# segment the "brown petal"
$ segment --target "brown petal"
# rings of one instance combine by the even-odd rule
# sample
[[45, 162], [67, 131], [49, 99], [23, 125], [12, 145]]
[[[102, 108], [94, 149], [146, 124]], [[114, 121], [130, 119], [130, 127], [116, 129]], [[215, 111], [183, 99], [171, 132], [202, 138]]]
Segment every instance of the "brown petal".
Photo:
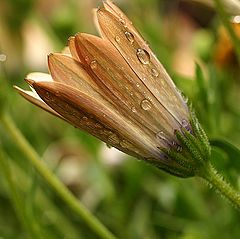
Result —
[[59, 83], [37, 82], [32, 84], [36, 91], [43, 100], [52, 108], [75, 126], [90, 133], [107, 143], [131, 155], [139, 157], [146, 157], [148, 158], [152, 156], [160, 158], [162, 154], [157, 148], [157, 146], [152, 138], [147, 135], [143, 134], [143, 132], [130, 121], [125, 118], [113, 109], [111, 107], [107, 102], [101, 102], [86, 93]]
[[80, 59], [79, 59], [75, 45], [75, 38], [76, 37], [72, 36], [70, 37], [69, 37], [68, 41], [68, 45], [70, 52], [72, 56], [75, 60], [80, 61]]
[[87, 72], [86, 72], [81, 63], [68, 56], [62, 54], [56, 53], [48, 55], [48, 64], [52, 77], [56, 82], [60, 82], [73, 87], [85, 89], [87, 91], [91, 90], [95, 87], [97, 87], [93, 80], [92, 79]]
[[[157, 134], [161, 132], [163, 140], [168, 139], [168, 141], [172, 142], [174, 135], [174, 129], [178, 129], [179, 125], [171, 115], [155, 98], [145, 85], [132, 70], [119, 53], [108, 41], [88, 34], [78, 34], [76, 37], [76, 46], [80, 56], [84, 59], [88, 59], [87, 65], [88, 63], [90, 66], [90, 70], [94, 72], [97, 77], [99, 82], [106, 87], [111, 94], [108, 94], [109, 99], [117, 104], [116, 108], [126, 117], [140, 126], [142, 130], [151, 131], [156, 139]], [[91, 65], [93, 61], [95, 65]]]
[[51, 108], [34, 92], [32, 91], [27, 91], [22, 89], [17, 86], [14, 86], [14, 89], [16, 89], [20, 95], [30, 102], [37, 106], [54, 115], [62, 119], [64, 119], [64, 118]]
[[105, 9], [99, 9], [97, 14], [100, 27], [104, 37], [108, 39], [117, 49], [132, 69], [144, 83], [149, 90], [153, 93], [155, 97], [169, 112], [181, 125], [183, 119], [188, 119], [189, 115], [187, 107], [181, 96], [176, 89], [176, 88], [171, 79], [161, 64], [141, 36], [132, 25], [125, 15], [120, 12], [113, 4], [108, 1], [105, 5]]

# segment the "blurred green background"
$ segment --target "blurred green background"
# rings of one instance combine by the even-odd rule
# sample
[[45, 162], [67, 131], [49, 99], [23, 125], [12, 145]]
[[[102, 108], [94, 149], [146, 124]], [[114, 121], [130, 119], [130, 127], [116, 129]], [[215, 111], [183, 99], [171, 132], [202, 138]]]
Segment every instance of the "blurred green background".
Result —
[[[101, 1], [91, 0], [72, 0], [68, 1], [58, 0], [0, 0], [0, 87], [1, 109], [9, 111], [17, 125], [48, 166], [73, 193], [88, 208], [119, 238], [142, 238], [185, 239], [240, 238], [240, 215], [232, 206], [209, 188], [199, 179], [180, 179], [167, 174], [107, 146], [101, 142], [32, 105], [19, 96], [12, 86], [16, 85], [27, 89], [27, 85], [23, 80], [26, 74], [33, 71], [47, 72], [46, 55], [51, 52], [59, 52], [65, 47], [68, 37], [78, 32], [97, 34], [92, 19], [91, 9], [100, 5]], [[189, 1], [145, 0], [116, 0], [117, 5], [125, 12], [144, 36], [179, 88], [192, 103], [203, 126], [210, 138], [213, 148], [213, 164], [239, 191], [240, 187], [240, 153], [236, 147], [240, 147], [240, 86], [239, 67], [231, 42], [223, 28], [215, 10], [200, 4], [194, 4]], [[51, 189], [48, 185], [38, 174], [17, 147], [4, 128], [0, 126], [0, 149], [4, 159], [0, 164], [0, 239], [23, 238], [69, 239], [84, 238], [98, 238], [68, 207]], [[233, 27], [238, 35], [240, 30], [236, 23]], [[14, 200], [18, 197], [18, 209]]]

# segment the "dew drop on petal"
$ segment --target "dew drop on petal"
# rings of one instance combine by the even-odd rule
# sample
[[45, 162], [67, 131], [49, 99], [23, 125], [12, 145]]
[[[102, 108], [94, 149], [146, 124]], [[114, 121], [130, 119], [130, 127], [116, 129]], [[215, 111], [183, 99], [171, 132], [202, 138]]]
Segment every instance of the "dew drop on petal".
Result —
[[136, 113], [137, 111], [135, 107], [132, 107], [131, 110], [133, 113]]
[[136, 54], [138, 59], [141, 63], [145, 65], [150, 63], [150, 57], [149, 53], [145, 50], [141, 48], [138, 48]]
[[126, 20], [122, 18], [119, 19], [119, 20], [122, 25], [126, 25]]
[[159, 73], [158, 72], [155, 68], [152, 68], [151, 71], [152, 76], [157, 77], [158, 77]]
[[130, 32], [126, 31], [125, 34], [126, 37], [128, 41], [132, 44], [134, 41], [134, 35]]
[[96, 60], [92, 60], [94, 61], [91, 61], [90, 65], [91, 69], [96, 69], [97, 68], [97, 64], [98, 64]]
[[89, 62], [89, 57], [87, 56], [85, 56], [85, 60], [88, 64]]
[[52, 98], [49, 92], [46, 92], [44, 96], [45, 100], [50, 101], [52, 100]]
[[141, 108], [146, 111], [151, 109], [151, 102], [149, 100], [145, 99], [141, 101]]
[[120, 37], [119, 36], [115, 36], [115, 40], [116, 42], [120, 42]]

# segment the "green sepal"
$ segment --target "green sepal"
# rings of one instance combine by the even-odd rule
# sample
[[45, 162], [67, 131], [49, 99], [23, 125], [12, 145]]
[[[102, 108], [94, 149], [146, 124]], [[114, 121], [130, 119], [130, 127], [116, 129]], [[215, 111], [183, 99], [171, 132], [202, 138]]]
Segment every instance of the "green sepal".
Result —
[[[207, 137], [203, 129], [197, 119], [194, 112], [191, 110], [191, 117], [189, 123], [191, 127], [187, 128], [181, 127], [181, 129], [175, 131], [176, 141], [178, 147], [171, 145], [167, 148], [159, 148], [166, 156], [166, 160], [152, 160], [151, 163], [165, 171], [179, 177], [183, 178], [196, 176], [201, 174], [204, 169], [209, 162], [211, 151], [210, 145]], [[178, 150], [180, 146], [181, 150]]]

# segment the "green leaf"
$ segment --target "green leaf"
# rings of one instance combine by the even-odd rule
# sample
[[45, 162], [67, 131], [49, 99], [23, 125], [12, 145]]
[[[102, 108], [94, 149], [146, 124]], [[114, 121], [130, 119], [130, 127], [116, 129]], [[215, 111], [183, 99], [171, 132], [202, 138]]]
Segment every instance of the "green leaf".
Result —
[[239, 149], [235, 146], [229, 142], [224, 139], [213, 139], [209, 141], [211, 145], [216, 147], [220, 149], [226, 153], [228, 157], [228, 164], [230, 164], [232, 168], [233, 167], [240, 170], [240, 149]]

